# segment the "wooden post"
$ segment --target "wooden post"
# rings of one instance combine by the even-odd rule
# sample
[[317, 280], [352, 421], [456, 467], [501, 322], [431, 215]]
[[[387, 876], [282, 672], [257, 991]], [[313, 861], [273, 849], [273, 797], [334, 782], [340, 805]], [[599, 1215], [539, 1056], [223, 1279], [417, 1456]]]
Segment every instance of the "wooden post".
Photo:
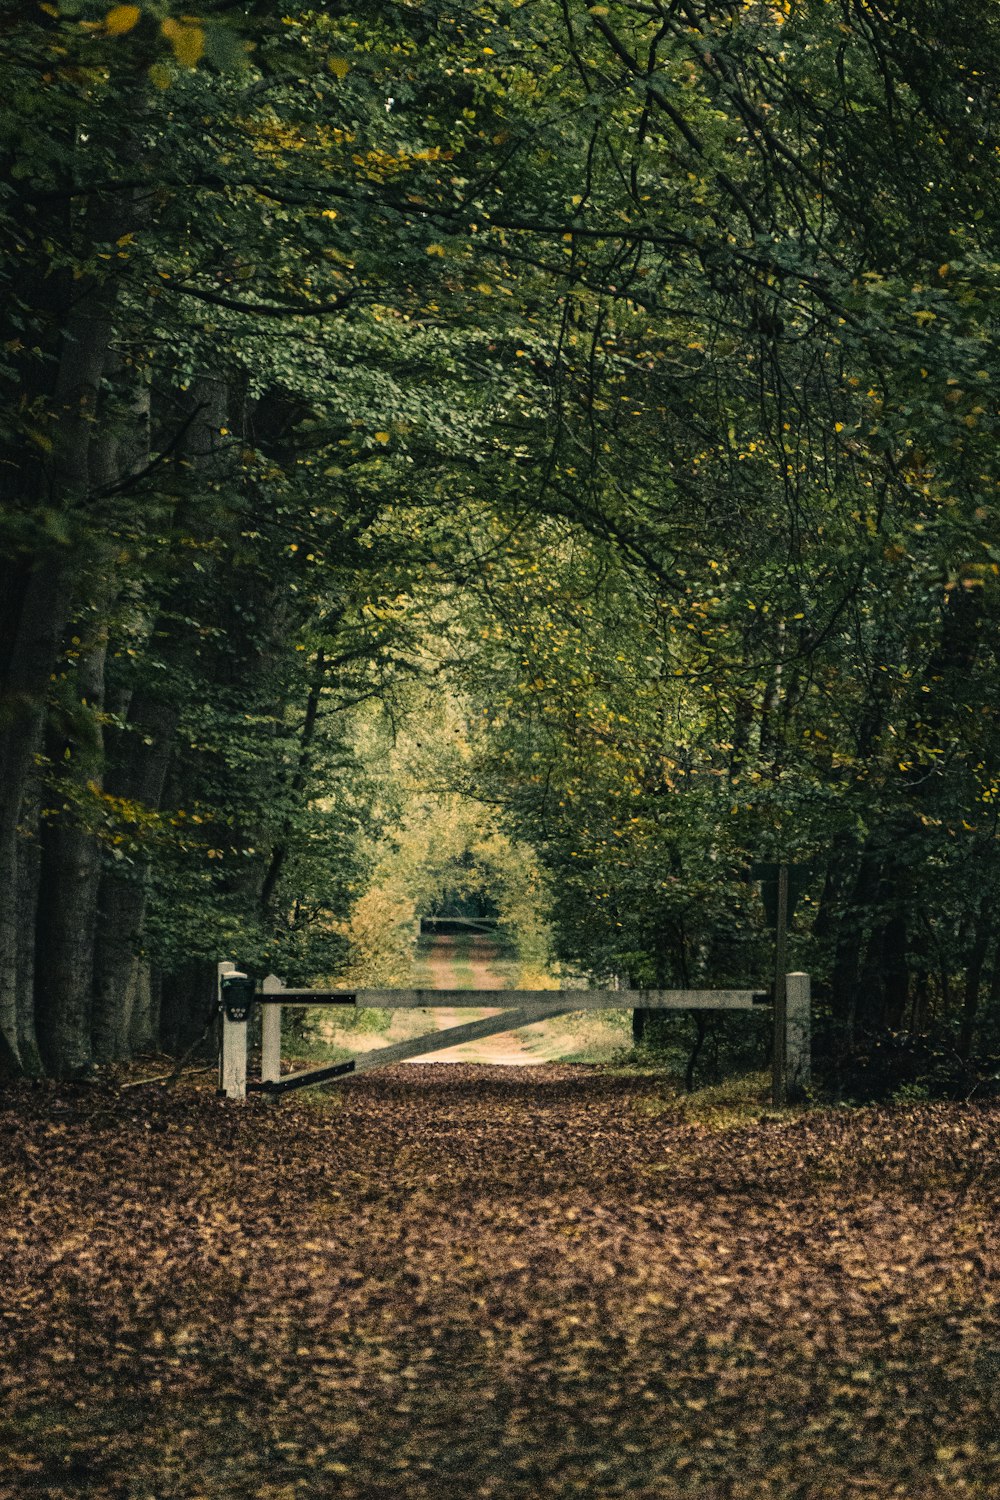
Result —
[[[282, 1007], [277, 1004], [262, 1005], [261, 1077], [263, 1082], [277, 1082], [280, 1077], [281, 1026]], [[284, 987], [281, 980], [271, 973], [262, 981], [262, 992], [266, 994], [280, 993]]]
[[233, 962], [220, 962], [218, 966], [218, 994], [221, 1013], [221, 1040], [219, 1086], [220, 1092], [229, 1099], [246, 1100], [247, 1064], [247, 1021], [238, 1022], [229, 1020], [222, 1008], [222, 975], [239, 973]]
[[775, 967], [773, 1017], [772, 1074], [772, 1101], [778, 1108], [787, 1102], [787, 1069], [786, 1052], [787, 1010], [786, 965], [788, 911], [788, 865], [783, 861], [778, 868], [775, 948]]
[[811, 1081], [811, 994], [810, 975], [802, 972], [793, 972], [786, 975], [786, 1025], [785, 1032], [786, 1094], [792, 1098], [801, 1097]]

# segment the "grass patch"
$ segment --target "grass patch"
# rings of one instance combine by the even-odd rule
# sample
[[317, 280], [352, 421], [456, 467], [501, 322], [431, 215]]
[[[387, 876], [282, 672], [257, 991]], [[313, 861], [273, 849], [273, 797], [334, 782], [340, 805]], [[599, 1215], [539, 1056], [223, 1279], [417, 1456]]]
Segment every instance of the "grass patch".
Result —
[[771, 1081], [769, 1072], [754, 1072], [686, 1093], [679, 1079], [669, 1081], [661, 1096], [643, 1097], [634, 1101], [638, 1113], [653, 1117], [668, 1117], [680, 1124], [696, 1124], [715, 1131], [723, 1131], [755, 1125], [762, 1122], [796, 1118], [808, 1106], [792, 1105], [779, 1109], [773, 1106], [770, 1099]]

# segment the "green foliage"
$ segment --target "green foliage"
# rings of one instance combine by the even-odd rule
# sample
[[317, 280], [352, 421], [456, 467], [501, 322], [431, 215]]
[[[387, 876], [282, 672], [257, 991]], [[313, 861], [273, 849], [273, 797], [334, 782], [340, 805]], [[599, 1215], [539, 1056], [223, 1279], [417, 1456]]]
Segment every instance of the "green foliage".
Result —
[[[4, 595], [13, 655], [3, 665], [3, 725], [48, 707], [49, 735], [16, 757], [13, 822], [72, 827], [149, 898], [129, 939], [166, 971], [226, 949], [290, 977], [344, 971], [402, 974], [410, 925], [431, 893], [495, 885], [528, 973], [546, 969], [549, 921], [562, 962], [641, 983], [763, 982], [769, 943], [748, 869], [754, 858], [815, 860], [818, 876], [793, 941], [850, 1053], [866, 1030], [957, 1028], [961, 1056], [988, 1043], [997, 1013], [1000, 754], [989, 706], [998, 664], [997, 277], [997, 19], [976, 6], [925, 4], [909, 19], [816, 0], [768, 8], [512, 7], [373, 4], [365, 10], [181, 9], [62, 2], [11, 17], [1, 74], [2, 406]], [[415, 712], [410, 683], [442, 683], [470, 723], [467, 746], [433, 768], [437, 801], [390, 803], [350, 717], [375, 700], [395, 727]], [[27, 596], [52, 574], [56, 648], [40, 639]], [[493, 810], [477, 827], [448, 798], [474, 795]], [[0, 862], [15, 885], [12, 833]]]

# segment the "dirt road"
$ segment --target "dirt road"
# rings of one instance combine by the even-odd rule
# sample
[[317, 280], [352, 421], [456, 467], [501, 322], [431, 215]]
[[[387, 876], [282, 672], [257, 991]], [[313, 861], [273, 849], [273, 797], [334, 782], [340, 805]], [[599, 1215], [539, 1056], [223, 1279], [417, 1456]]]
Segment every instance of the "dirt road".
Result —
[[[501, 990], [511, 987], [511, 966], [494, 940], [480, 935], [459, 938], [440, 934], [421, 956], [421, 981], [426, 987], [443, 989]], [[533, 1050], [521, 1033], [503, 1033], [422, 1057], [413, 1062], [480, 1063], [507, 1066], [536, 1066], [548, 1061], [547, 1056]], [[440, 1030], [495, 1013], [503, 1007], [489, 1009], [441, 1008], [433, 1012], [436, 1027]], [[527, 1032], [539, 1036], [543, 1023]]]

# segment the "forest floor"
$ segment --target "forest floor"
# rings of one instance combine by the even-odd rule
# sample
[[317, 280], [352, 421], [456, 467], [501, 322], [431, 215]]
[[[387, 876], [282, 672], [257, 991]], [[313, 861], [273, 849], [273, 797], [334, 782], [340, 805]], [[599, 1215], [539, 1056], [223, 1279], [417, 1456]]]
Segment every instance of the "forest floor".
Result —
[[237, 1106], [217, 1098], [211, 1082], [130, 1089], [23, 1086], [0, 1099], [0, 1499], [89, 1497], [93, 1500], [559, 1500], [933, 1500], [993, 1500], [1000, 1487], [1000, 1111], [995, 1106], [951, 1105], [771, 1112], [756, 1088], [724, 1088], [685, 1102], [651, 1074], [551, 1065], [528, 1069], [462, 1065], [393, 1067], [324, 1091]]

